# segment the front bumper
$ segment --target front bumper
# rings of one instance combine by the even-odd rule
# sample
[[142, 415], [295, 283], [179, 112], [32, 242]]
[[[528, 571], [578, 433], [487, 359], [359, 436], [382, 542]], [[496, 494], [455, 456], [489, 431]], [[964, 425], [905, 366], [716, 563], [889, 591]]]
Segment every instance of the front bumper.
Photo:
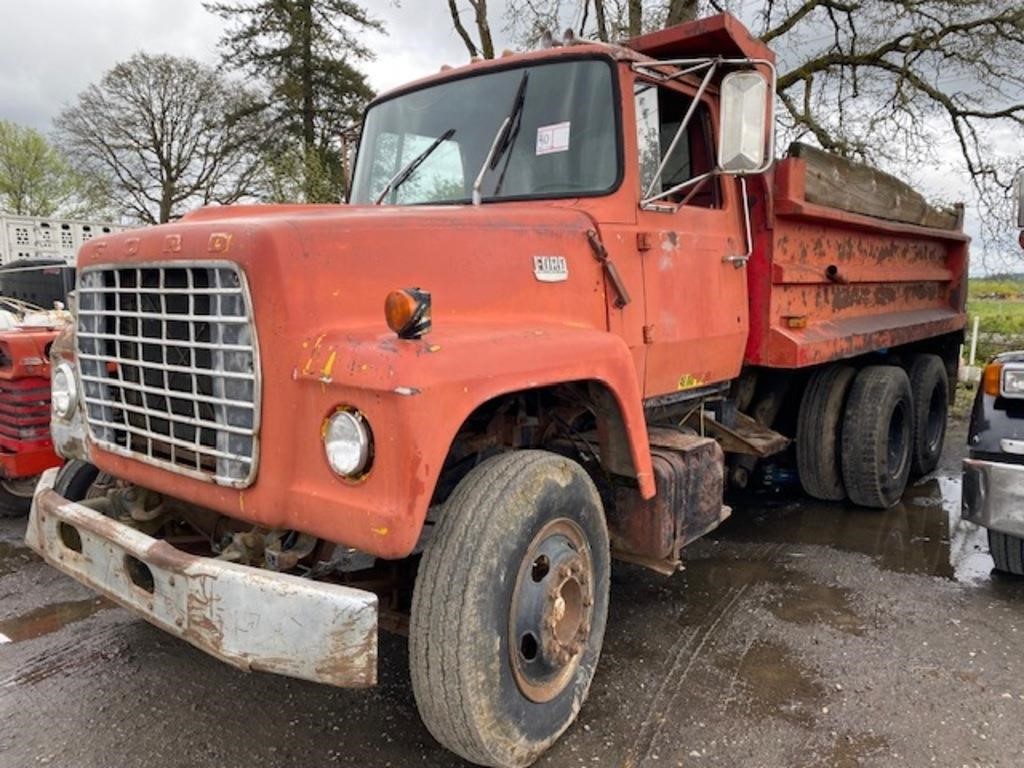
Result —
[[963, 459], [962, 507], [962, 518], [994, 531], [1018, 537], [1024, 538], [1024, 465], [1009, 464], [971, 459]]
[[34, 496], [25, 542], [53, 566], [161, 628], [221, 660], [245, 670], [260, 670], [343, 687], [360, 687], [376, 684], [378, 599], [373, 593], [189, 554], [89, 508], [67, 500], [53, 490], [57, 469], [44, 472]]

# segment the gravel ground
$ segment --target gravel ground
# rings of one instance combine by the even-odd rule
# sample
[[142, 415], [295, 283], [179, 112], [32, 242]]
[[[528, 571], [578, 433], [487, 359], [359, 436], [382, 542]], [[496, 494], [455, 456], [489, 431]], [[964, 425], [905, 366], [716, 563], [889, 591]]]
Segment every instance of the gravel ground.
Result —
[[[910, 489], [902, 505], [884, 513], [778, 498], [739, 503], [729, 523], [687, 551], [687, 570], [667, 579], [630, 566], [616, 566], [606, 647], [591, 695], [578, 722], [538, 766], [1015, 766], [1024, 764], [1024, 581], [992, 574], [984, 532], [958, 520], [963, 424], [954, 425], [940, 471]], [[0, 633], [11, 641], [0, 646], [0, 768], [46, 765], [82, 768], [141, 765], [200, 768], [323, 766], [455, 766], [464, 764], [435, 744], [418, 720], [409, 683], [404, 638], [382, 636], [380, 686], [368, 691], [345, 691], [262, 674], [241, 674], [111, 606], [32, 557], [20, 544], [24, 521], [0, 521]]]

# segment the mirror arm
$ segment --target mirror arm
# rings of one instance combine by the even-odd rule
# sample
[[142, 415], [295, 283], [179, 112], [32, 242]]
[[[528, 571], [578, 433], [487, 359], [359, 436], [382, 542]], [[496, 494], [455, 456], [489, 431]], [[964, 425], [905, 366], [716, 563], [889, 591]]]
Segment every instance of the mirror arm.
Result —
[[641, 207], [645, 208], [667, 197], [677, 194], [689, 186], [704, 182], [707, 179], [720, 174], [720, 171], [716, 169], [699, 175], [686, 180], [659, 194], [646, 198], [641, 201]]
[[649, 198], [652, 194], [656, 185], [660, 182], [661, 176], [686, 130], [693, 116], [717, 69], [717, 60], [711, 62], [709, 67], [679, 126], [667, 151], [663, 154], [663, 158], [647, 189], [645, 190], [644, 195]]
[[739, 255], [727, 256], [722, 259], [726, 262], [732, 263], [734, 267], [738, 269], [746, 265], [753, 253], [753, 237], [752, 232], [750, 208], [745, 175], [740, 175], [741, 195], [744, 218], [744, 227], [746, 248], [744, 255]]

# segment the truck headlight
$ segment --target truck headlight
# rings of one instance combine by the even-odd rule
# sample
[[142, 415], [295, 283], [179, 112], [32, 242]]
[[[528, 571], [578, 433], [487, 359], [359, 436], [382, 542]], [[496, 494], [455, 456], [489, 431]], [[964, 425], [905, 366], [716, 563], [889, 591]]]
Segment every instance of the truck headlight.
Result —
[[71, 365], [66, 362], [62, 362], [53, 370], [51, 386], [51, 398], [54, 413], [61, 418], [66, 419], [71, 416], [78, 404], [78, 390], [75, 375]]
[[1007, 366], [1003, 368], [1002, 375], [1001, 392], [1002, 396], [1006, 397], [1017, 398], [1024, 397], [1024, 368], [1011, 368]]
[[323, 432], [324, 447], [327, 460], [332, 470], [341, 476], [350, 478], [358, 476], [366, 470], [371, 456], [372, 440], [368, 426], [362, 414], [357, 411], [349, 409], [339, 409], [325, 422]]

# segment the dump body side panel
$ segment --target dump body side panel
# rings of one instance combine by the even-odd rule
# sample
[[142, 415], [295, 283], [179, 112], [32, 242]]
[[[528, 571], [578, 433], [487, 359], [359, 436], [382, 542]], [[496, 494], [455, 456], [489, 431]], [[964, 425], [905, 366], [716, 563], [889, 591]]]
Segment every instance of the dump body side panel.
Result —
[[746, 354], [746, 363], [779, 368], [800, 368], [877, 351], [962, 330], [965, 325], [968, 237], [959, 230], [944, 230], [886, 221], [806, 202], [804, 194], [804, 160], [791, 158], [779, 162], [774, 173], [774, 195], [767, 206], [763, 197], [755, 206], [755, 246], [748, 273], [751, 302], [751, 325]]

